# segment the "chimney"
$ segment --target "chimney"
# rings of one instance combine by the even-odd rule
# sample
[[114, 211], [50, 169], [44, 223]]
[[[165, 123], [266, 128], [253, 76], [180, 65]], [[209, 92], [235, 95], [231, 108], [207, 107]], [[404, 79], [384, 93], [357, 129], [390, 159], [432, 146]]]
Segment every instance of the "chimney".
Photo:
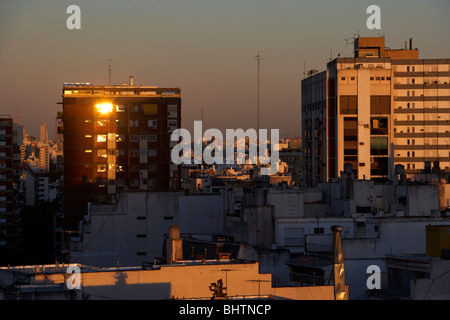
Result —
[[345, 275], [343, 252], [341, 234], [343, 227], [336, 225], [334, 225], [330, 228], [333, 232], [333, 253], [334, 275], [334, 292], [335, 300], [348, 300], [348, 294], [346, 286]]
[[409, 45], [411, 51], [412, 49], [412, 38], [409, 38]]
[[129, 86], [134, 86], [134, 80], [133, 76], [129, 76]]
[[177, 225], [172, 225], [169, 229], [169, 239], [167, 249], [168, 249], [167, 256], [168, 264], [172, 264], [178, 260], [183, 260], [183, 241], [180, 236], [180, 229]]

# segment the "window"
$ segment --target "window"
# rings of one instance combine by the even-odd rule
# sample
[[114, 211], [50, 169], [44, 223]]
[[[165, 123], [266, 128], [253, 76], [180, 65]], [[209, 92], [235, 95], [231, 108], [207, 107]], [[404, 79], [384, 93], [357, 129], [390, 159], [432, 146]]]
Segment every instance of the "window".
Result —
[[105, 172], [107, 171], [107, 167], [106, 164], [99, 164], [101, 165], [97, 165], [97, 172]]
[[101, 134], [103, 135], [97, 135], [97, 142], [106, 142], [107, 140], [107, 135]]
[[357, 96], [355, 95], [353, 96], [340, 96], [340, 113], [343, 114], [357, 114]]
[[116, 135], [116, 142], [124, 142], [125, 140], [125, 136], [123, 135]]
[[371, 137], [370, 140], [370, 154], [373, 155], [388, 155], [388, 138], [386, 137]]
[[138, 139], [138, 135], [133, 135], [135, 134], [131, 135], [130, 136], [130, 142], [138, 142], [139, 140]]
[[124, 112], [125, 110], [125, 106], [121, 105], [117, 105], [116, 108], [116, 112]]
[[143, 107], [144, 115], [148, 116], [157, 115], [158, 113], [158, 105], [156, 104], [144, 104]]
[[139, 125], [139, 121], [137, 120], [130, 120], [130, 127], [138, 127]]
[[177, 127], [177, 120], [168, 120], [168, 130], [171, 131], [175, 130]]
[[100, 149], [98, 150], [97, 151], [97, 156], [100, 157], [107, 158], [107, 150], [105, 149]]
[[149, 134], [147, 138], [148, 141], [151, 142], [157, 142], [157, 135], [155, 134]]
[[341, 77], [341, 81], [345, 81], [347, 79], [345, 77]]
[[157, 150], [148, 150], [148, 156], [151, 157], [156, 157], [157, 155]]
[[132, 112], [138, 112], [139, 110], [139, 106], [138, 105], [134, 105], [133, 107], [132, 105]]
[[155, 129], [157, 128], [157, 120], [148, 120], [148, 127]]
[[376, 96], [374, 95], [370, 97], [370, 108], [371, 114], [390, 114], [390, 110], [391, 104], [390, 96]]
[[323, 234], [324, 232], [324, 228], [314, 228], [314, 234]]
[[146, 141], [147, 139], [147, 134], [145, 134], [141, 133], [140, 136], [140, 140], [142, 141]]
[[168, 118], [175, 118], [177, 117], [178, 109], [177, 105], [168, 105], [167, 108], [167, 114]]
[[130, 156], [131, 158], [138, 157], [139, 157], [139, 150], [133, 149], [134, 150], [130, 150]]
[[105, 127], [107, 124], [107, 120], [97, 120], [96, 123], [97, 127]]

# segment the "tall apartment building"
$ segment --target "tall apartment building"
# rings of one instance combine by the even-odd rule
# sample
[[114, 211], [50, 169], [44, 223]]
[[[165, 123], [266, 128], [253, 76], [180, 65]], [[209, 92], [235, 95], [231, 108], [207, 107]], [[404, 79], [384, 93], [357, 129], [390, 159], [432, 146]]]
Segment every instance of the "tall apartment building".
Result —
[[39, 146], [39, 152], [38, 169], [47, 172], [50, 170], [50, 146], [47, 144], [43, 144]]
[[306, 79], [302, 79], [302, 117], [303, 165], [305, 184], [310, 186], [339, 177], [340, 172], [344, 170], [344, 164], [351, 163], [356, 178], [384, 180], [389, 179], [394, 171], [395, 165], [402, 164], [408, 176], [425, 169], [430, 169], [430, 164], [438, 165], [443, 169], [450, 172], [450, 59], [418, 59], [418, 49], [413, 49], [411, 38], [409, 48], [393, 49], [385, 47], [385, 37], [358, 37], [354, 43], [354, 57], [337, 58], [327, 63], [327, 70], [321, 72], [311, 71]]
[[171, 162], [171, 149], [177, 142], [170, 142], [170, 136], [173, 131], [181, 126], [181, 93], [179, 88], [161, 88], [150, 86], [135, 86], [130, 76], [130, 82], [119, 85], [102, 86], [90, 84], [63, 84], [63, 112], [58, 112], [58, 117], [62, 118], [63, 127], [64, 163], [64, 212], [67, 228], [74, 228], [86, 213], [88, 203], [116, 203], [117, 193], [124, 189], [140, 191], [155, 190], [166, 190], [177, 187], [178, 167]]
[[40, 132], [39, 141], [43, 143], [48, 143], [48, 131], [47, 126], [45, 122], [43, 122], [40, 126]]
[[19, 237], [18, 218], [16, 212], [15, 201], [16, 191], [14, 185], [18, 178], [16, 172], [20, 163], [20, 153], [18, 153], [19, 148], [14, 140], [18, 140], [14, 133], [13, 119], [9, 116], [0, 116], [0, 261], [5, 262], [14, 252], [18, 248], [19, 242]]

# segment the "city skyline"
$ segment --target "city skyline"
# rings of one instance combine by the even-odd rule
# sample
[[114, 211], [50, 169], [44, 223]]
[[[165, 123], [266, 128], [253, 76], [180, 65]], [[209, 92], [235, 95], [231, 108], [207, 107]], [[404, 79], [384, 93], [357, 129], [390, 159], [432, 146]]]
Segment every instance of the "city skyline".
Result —
[[[305, 69], [324, 70], [330, 58], [351, 56], [353, 32], [368, 36], [386, 35], [386, 46], [400, 49], [409, 38], [413, 38], [413, 46], [419, 49], [419, 58], [444, 58], [450, 56], [450, 44], [442, 41], [450, 23], [445, 19], [450, 5], [447, 1], [418, 2], [398, 1], [394, 4], [384, 1], [377, 2], [381, 9], [381, 30], [367, 30], [366, 23], [368, 2], [345, 1], [338, 4], [328, 1], [317, 3], [286, 1], [281, 2], [257, 1], [208, 2], [200, 0], [189, 3], [175, 1], [155, 2], [132, 1], [125, 4], [118, 1], [98, 1], [94, 3], [83, 1], [76, 3], [81, 9], [81, 30], [68, 30], [66, 8], [73, 3], [48, 1], [37, 3], [29, 1], [0, 5], [0, 16], [3, 26], [0, 32], [0, 67], [3, 71], [0, 80], [0, 91], [5, 100], [1, 112], [16, 118], [18, 112], [28, 134], [38, 136], [40, 123], [45, 122], [52, 128], [61, 103], [61, 87], [64, 82], [92, 82], [99, 85], [108, 83], [108, 59], [112, 59], [112, 82], [119, 85], [133, 75], [137, 85], [180, 87], [183, 100], [182, 127], [190, 130], [195, 120], [200, 120], [203, 114], [204, 128], [256, 128], [256, 54], [261, 54], [261, 128], [280, 128], [280, 136], [300, 135], [300, 83]], [[54, 130], [49, 130], [49, 138], [54, 139]]]

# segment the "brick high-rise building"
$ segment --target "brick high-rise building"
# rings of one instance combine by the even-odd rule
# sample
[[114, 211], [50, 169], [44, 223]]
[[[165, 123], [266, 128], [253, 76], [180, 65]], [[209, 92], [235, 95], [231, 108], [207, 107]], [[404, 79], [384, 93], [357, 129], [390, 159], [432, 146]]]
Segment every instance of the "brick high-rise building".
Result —
[[302, 82], [302, 117], [303, 167], [305, 184], [311, 186], [339, 177], [340, 172], [344, 171], [344, 164], [351, 163], [356, 178], [385, 180], [391, 177], [397, 164], [404, 165], [406, 175], [413, 175], [421, 170], [428, 169], [431, 163], [439, 164], [442, 169], [450, 172], [450, 59], [418, 59], [418, 49], [412, 49], [412, 39], [408, 48], [394, 50], [385, 47], [385, 37], [360, 37], [354, 40], [354, 57], [334, 59], [327, 64], [327, 70], [320, 72], [312, 71]]
[[161, 88], [150, 86], [135, 86], [130, 76], [130, 82], [122, 85], [64, 84], [63, 91], [63, 112], [57, 115], [63, 121], [64, 169], [64, 211], [66, 227], [73, 229], [86, 213], [88, 203], [116, 203], [117, 193], [124, 189], [137, 191], [158, 190], [167, 190], [177, 187], [178, 167], [171, 162], [171, 148], [177, 143], [170, 141], [171, 133], [181, 126], [181, 97], [179, 88]]

